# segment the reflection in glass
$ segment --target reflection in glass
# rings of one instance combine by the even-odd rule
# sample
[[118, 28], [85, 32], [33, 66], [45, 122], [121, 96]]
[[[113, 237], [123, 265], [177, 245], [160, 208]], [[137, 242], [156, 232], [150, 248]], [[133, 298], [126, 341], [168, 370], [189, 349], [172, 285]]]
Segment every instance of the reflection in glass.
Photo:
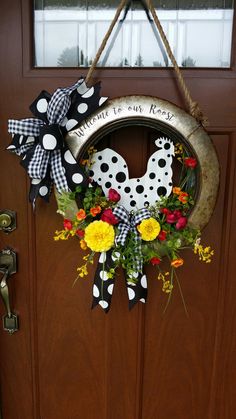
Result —
[[[86, 67], [90, 65], [100, 45], [118, 6], [119, 0], [90, 1], [80, 0], [35, 0], [34, 23], [35, 45], [35, 67]], [[185, 67], [230, 67], [230, 61], [233, 14], [233, 0], [155, 0], [154, 5], [172, 49], [179, 65]], [[99, 66], [110, 67], [163, 67], [171, 65], [161, 41], [154, 23], [144, 10], [141, 1], [133, 0], [128, 3], [127, 14], [123, 11], [100, 60]]]

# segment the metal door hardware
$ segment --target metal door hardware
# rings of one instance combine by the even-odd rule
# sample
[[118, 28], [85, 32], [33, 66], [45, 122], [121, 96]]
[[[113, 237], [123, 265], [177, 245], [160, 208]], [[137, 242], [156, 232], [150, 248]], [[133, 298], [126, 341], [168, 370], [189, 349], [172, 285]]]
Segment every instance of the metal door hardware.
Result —
[[17, 269], [16, 253], [10, 248], [4, 248], [0, 253], [0, 271], [3, 275], [0, 281], [0, 293], [5, 307], [6, 313], [3, 317], [3, 329], [7, 331], [10, 334], [12, 334], [18, 330], [18, 316], [12, 312], [10, 302], [9, 294], [9, 290], [7, 282], [8, 278], [15, 273], [16, 273]]
[[8, 209], [5, 209], [0, 211], [0, 230], [1, 230], [7, 233], [11, 232], [16, 229], [16, 212]]

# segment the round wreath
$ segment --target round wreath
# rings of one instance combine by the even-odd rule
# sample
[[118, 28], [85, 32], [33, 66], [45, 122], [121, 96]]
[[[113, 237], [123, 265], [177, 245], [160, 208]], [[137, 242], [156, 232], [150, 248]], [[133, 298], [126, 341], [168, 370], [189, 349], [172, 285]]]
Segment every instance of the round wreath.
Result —
[[[88, 265], [94, 262], [95, 253], [100, 253], [93, 286], [93, 307], [98, 304], [107, 312], [110, 306], [115, 280], [116, 269], [120, 266], [126, 270], [126, 282], [130, 309], [138, 301], [145, 302], [147, 297], [147, 279], [143, 271], [143, 264], [149, 263], [157, 267], [163, 291], [171, 297], [174, 280], [178, 280], [176, 269], [183, 265], [182, 249], [191, 247], [203, 262], [210, 263], [213, 252], [210, 247], [203, 247], [200, 241], [200, 231], [208, 222], [214, 207], [217, 195], [219, 179], [219, 168], [216, 153], [208, 135], [197, 121], [181, 109], [168, 102], [157, 98], [145, 96], [130, 96], [114, 99], [104, 104], [107, 99], [99, 96], [100, 84], [88, 88], [82, 78], [71, 87], [57, 89], [53, 95], [43, 91], [29, 108], [37, 118], [29, 118], [19, 121], [9, 120], [9, 131], [14, 137], [8, 149], [21, 156], [23, 165], [31, 179], [30, 200], [34, 206], [37, 196], [47, 200], [54, 183], [58, 202], [58, 212], [64, 216], [64, 229], [56, 232], [55, 240], [79, 237], [81, 248], [87, 251], [83, 265], [78, 268], [78, 278], [88, 274]], [[152, 185], [147, 188], [149, 192], [144, 191], [143, 179], [129, 179], [131, 185], [123, 183], [128, 175], [113, 168], [110, 178], [115, 178], [116, 183], [112, 183], [98, 174], [99, 171], [108, 174], [107, 156], [115, 163], [123, 159], [113, 150], [98, 151], [94, 148], [106, 134], [125, 125], [148, 125], [164, 134], [155, 141], [161, 151], [154, 154], [148, 163], [148, 175], [152, 181]], [[181, 167], [181, 176], [178, 183], [172, 184], [170, 177], [172, 173], [172, 159], [174, 155]], [[131, 189], [138, 196], [127, 203], [122, 193]], [[169, 258], [170, 268], [167, 272], [162, 269], [163, 257]], [[162, 174], [161, 186], [157, 187], [154, 180], [158, 171]], [[159, 165], [155, 170], [153, 166], [156, 157]], [[99, 162], [99, 158], [104, 158], [103, 163]], [[79, 123], [79, 127], [71, 131]]]
[[[88, 264], [93, 263], [96, 252], [100, 254], [93, 287], [93, 307], [99, 303], [105, 311], [109, 310], [114, 286], [116, 269], [121, 266], [126, 270], [126, 282], [130, 309], [138, 301], [145, 302], [147, 297], [147, 280], [143, 270], [143, 265], [148, 262], [158, 268], [158, 278], [162, 283], [162, 290], [171, 296], [174, 280], [178, 280], [176, 269], [184, 264], [184, 260], [180, 252], [189, 246], [198, 255], [200, 260], [209, 263], [214, 251], [208, 246], [204, 248], [200, 242], [200, 231], [208, 222], [214, 207], [218, 189], [219, 169], [216, 153], [209, 137], [195, 119], [173, 104], [156, 98], [144, 96], [129, 96], [111, 100], [100, 110], [95, 113], [67, 136], [66, 140], [76, 159], [81, 162], [88, 177], [92, 174], [91, 184], [86, 189], [78, 188], [77, 193], [58, 196], [59, 211], [64, 217], [64, 230], [57, 232], [55, 239], [66, 239], [75, 235], [79, 237], [81, 248], [89, 252], [84, 258], [84, 264], [78, 268], [78, 278], [88, 274]], [[169, 146], [169, 138], [174, 138], [175, 155], [182, 168], [179, 183], [170, 187], [171, 191], [165, 196], [160, 196], [152, 204], [148, 203], [130, 210], [122, 200], [119, 189], [111, 187], [107, 173], [103, 181], [97, 171], [105, 164], [97, 160], [103, 157], [103, 161], [111, 161], [115, 156], [106, 150], [104, 156], [94, 149], [104, 135], [120, 127], [133, 124], [146, 125], [160, 129], [168, 138], [159, 138], [159, 142]], [[167, 271], [163, 271], [161, 266], [164, 257], [169, 258], [171, 268]], [[117, 177], [118, 175], [113, 166], [110, 176]], [[76, 194], [79, 199], [79, 209], [75, 200]]]

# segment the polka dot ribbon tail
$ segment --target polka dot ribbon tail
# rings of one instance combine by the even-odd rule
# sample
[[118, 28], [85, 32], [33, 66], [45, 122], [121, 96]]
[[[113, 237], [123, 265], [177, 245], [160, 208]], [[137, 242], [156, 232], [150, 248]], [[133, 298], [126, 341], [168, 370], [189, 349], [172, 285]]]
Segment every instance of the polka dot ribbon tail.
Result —
[[42, 91], [29, 108], [32, 113], [36, 118], [28, 118], [20, 120], [9, 119], [8, 124], [8, 132], [13, 136], [11, 144], [6, 149], [22, 157], [21, 164], [26, 170], [31, 180], [31, 186], [29, 196], [30, 201], [34, 204], [38, 195], [48, 202], [53, 183], [54, 183], [58, 192], [74, 190], [78, 185], [87, 186], [87, 179], [83, 171], [77, 163], [64, 140], [65, 135], [77, 125], [101, 106], [108, 99], [105, 97], [100, 97], [100, 83], [88, 88], [83, 78], [80, 78], [74, 85], [64, 88], [58, 88], [52, 95], [45, 91]]
[[[147, 280], [146, 275], [142, 273], [143, 265], [143, 260], [141, 248], [141, 238], [137, 231], [136, 227], [142, 220], [150, 218], [150, 213], [148, 209], [144, 208], [134, 215], [130, 213], [122, 206], [117, 206], [113, 211], [114, 215], [119, 219], [119, 233], [116, 239], [116, 245], [125, 246], [127, 237], [130, 233], [134, 236], [136, 252], [133, 259], [132, 274], [127, 273], [126, 284], [130, 310], [139, 301], [145, 303], [147, 298]], [[109, 273], [112, 268], [114, 268], [117, 258], [119, 258], [119, 253], [117, 249], [117, 252], [110, 251], [101, 253], [95, 275], [93, 289], [93, 299], [92, 308], [99, 304], [103, 308], [105, 312], [109, 312], [115, 281], [114, 276], [110, 277]]]

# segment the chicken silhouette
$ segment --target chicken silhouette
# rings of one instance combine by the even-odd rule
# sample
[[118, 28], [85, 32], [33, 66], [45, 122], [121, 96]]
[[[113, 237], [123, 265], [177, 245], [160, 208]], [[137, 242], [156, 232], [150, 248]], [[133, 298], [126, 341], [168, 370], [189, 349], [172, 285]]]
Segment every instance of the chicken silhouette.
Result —
[[159, 200], [161, 196], [169, 196], [172, 190], [172, 161], [174, 154], [174, 144], [170, 139], [162, 137], [155, 140], [158, 150], [151, 155], [148, 161], [146, 173], [142, 177], [136, 178], [129, 178], [129, 171], [126, 162], [122, 156], [109, 148], [96, 152], [93, 156], [94, 163], [90, 171], [90, 175], [95, 182], [102, 187], [105, 196], [108, 196], [108, 191], [111, 187], [120, 193], [121, 197], [119, 204], [124, 206], [128, 211], [137, 210], [147, 206], [152, 205]]

